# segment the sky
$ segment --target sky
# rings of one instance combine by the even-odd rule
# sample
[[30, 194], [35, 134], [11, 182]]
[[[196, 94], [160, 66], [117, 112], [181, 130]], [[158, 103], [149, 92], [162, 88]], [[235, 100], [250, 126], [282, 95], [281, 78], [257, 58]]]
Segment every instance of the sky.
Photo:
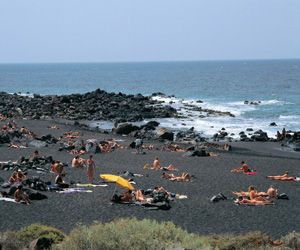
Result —
[[0, 63], [78, 62], [111, 62], [156, 61], [223, 60], [293, 58], [300, 58], [300, 0], [128, 0], [0, 0]]

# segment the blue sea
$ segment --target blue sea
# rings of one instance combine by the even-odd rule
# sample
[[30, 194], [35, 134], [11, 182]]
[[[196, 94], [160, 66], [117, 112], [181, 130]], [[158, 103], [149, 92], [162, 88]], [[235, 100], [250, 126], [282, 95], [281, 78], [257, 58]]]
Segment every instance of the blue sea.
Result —
[[[81, 93], [92, 91], [98, 88], [111, 92], [123, 92], [129, 94], [141, 93], [147, 95], [156, 92], [162, 92], [166, 94], [176, 96], [171, 98], [160, 98], [167, 103], [172, 100], [174, 108], [181, 108], [181, 112], [190, 116], [186, 119], [161, 119], [162, 126], [178, 129], [188, 128], [192, 126], [200, 132], [206, 135], [211, 135], [224, 127], [228, 132], [236, 135], [247, 128], [262, 129], [272, 136], [284, 127], [289, 130], [300, 130], [300, 60], [262, 60], [258, 61], [211, 61], [189, 62], [159, 62], [137, 63], [83, 63], [61, 64], [0, 64], [0, 90], [12, 93], [60, 94]], [[206, 108], [232, 112], [236, 117], [219, 117], [213, 116], [201, 119], [197, 113], [182, 109], [184, 103], [197, 105]], [[244, 100], [253, 101], [260, 101], [260, 105], [245, 105]], [[273, 128], [268, 125], [274, 121], [278, 126]], [[196, 100], [202, 100], [203, 104], [197, 104]]]

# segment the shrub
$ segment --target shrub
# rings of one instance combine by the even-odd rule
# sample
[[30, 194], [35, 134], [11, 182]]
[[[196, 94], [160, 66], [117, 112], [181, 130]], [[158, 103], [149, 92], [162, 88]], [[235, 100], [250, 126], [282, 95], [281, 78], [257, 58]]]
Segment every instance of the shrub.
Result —
[[97, 223], [89, 227], [84, 226], [80, 226], [71, 232], [69, 236], [65, 238], [59, 248], [65, 250], [88, 249], [92, 250], [97, 249], [143, 249], [148, 250], [155, 249], [157, 250], [168, 249], [172, 247], [183, 247], [191, 249], [205, 249], [206, 247], [203, 240], [198, 236], [189, 233], [177, 227], [173, 223], [167, 222], [159, 223], [155, 221], [146, 219], [139, 221], [136, 219], [121, 219], [119, 220], [104, 224]]
[[300, 233], [294, 232], [293, 232], [283, 237], [282, 237], [281, 241], [282, 240], [284, 244], [284, 246], [291, 248], [291, 249], [300, 250]]
[[222, 250], [248, 249], [258, 249], [262, 247], [265, 249], [268, 247], [271, 247], [271, 242], [272, 244], [270, 237], [260, 232], [252, 232], [247, 234], [239, 235], [219, 235], [207, 236], [207, 242], [211, 247]]
[[51, 239], [53, 243], [57, 243], [61, 242], [64, 238], [65, 236], [63, 232], [55, 228], [48, 226], [37, 224], [33, 224], [29, 226], [24, 228], [16, 234], [18, 239], [26, 245], [28, 244], [35, 239], [43, 237]]

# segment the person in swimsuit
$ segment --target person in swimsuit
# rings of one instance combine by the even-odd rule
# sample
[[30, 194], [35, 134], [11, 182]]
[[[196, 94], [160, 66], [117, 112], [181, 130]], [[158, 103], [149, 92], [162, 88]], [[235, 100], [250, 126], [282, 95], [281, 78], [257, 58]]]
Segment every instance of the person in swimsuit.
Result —
[[28, 206], [30, 203], [30, 201], [28, 195], [25, 193], [24, 192], [22, 186], [23, 185], [19, 185], [17, 188], [17, 189], [14, 194], [14, 200], [19, 203], [20, 202], [24, 201]]
[[155, 160], [153, 162], [153, 169], [157, 170], [162, 169], [162, 166], [161, 165], [158, 157], [155, 157]]
[[288, 171], [286, 171], [283, 175], [275, 176], [267, 176], [267, 178], [274, 180], [289, 181], [296, 181], [297, 177], [288, 176]]
[[74, 157], [72, 161], [72, 167], [75, 168], [80, 168], [84, 167], [85, 161], [82, 157], [81, 159], [78, 155]]
[[64, 182], [63, 178], [65, 177], [65, 174], [61, 173], [59, 173], [55, 179], [55, 184], [60, 188], [69, 188], [70, 185]]
[[95, 163], [93, 159], [93, 157], [91, 154], [89, 158], [86, 162], [87, 166], [87, 175], [89, 183], [93, 183], [95, 170]]
[[243, 161], [241, 163], [241, 167], [239, 168], [232, 169], [231, 172], [240, 172], [247, 173], [252, 171], [250, 170], [248, 165]]
[[132, 202], [132, 197], [133, 199], [132, 192], [133, 191], [129, 190], [125, 192], [120, 195], [120, 200], [123, 202]]

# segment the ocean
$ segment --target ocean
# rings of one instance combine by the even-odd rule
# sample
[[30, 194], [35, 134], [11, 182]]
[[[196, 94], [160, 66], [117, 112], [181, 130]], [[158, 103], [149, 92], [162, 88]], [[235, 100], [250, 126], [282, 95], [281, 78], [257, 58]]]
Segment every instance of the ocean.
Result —
[[[183, 103], [197, 105], [206, 108], [232, 112], [236, 117], [227, 117], [213, 116], [202, 118], [196, 113], [181, 109], [181, 113], [190, 115], [185, 119], [160, 119], [161, 125], [167, 127], [177, 129], [187, 129], [193, 126], [197, 131], [209, 136], [224, 127], [229, 133], [234, 133], [233, 137], [237, 136], [239, 132], [249, 128], [265, 130], [272, 137], [284, 127], [288, 130], [300, 131], [300, 60], [254, 60], [252, 61], [215, 61], [181, 62], [114, 63], [24, 64], [0, 64], [0, 90], [11, 93], [61, 94], [80, 93], [91, 91], [99, 88], [109, 92], [123, 92], [129, 94], [135, 94], [140, 93], [146, 95], [156, 92], [160, 92], [176, 97], [159, 98], [167, 103], [172, 100], [172, 105], [177, 108], [183, 107]], [[247, 101], [261, 102], [257, 105], [243, 104]], [[278, 125], [274, 127], [269, 126], [272, 121]], [[196, 103], [197, 99], [204, 103]]]

